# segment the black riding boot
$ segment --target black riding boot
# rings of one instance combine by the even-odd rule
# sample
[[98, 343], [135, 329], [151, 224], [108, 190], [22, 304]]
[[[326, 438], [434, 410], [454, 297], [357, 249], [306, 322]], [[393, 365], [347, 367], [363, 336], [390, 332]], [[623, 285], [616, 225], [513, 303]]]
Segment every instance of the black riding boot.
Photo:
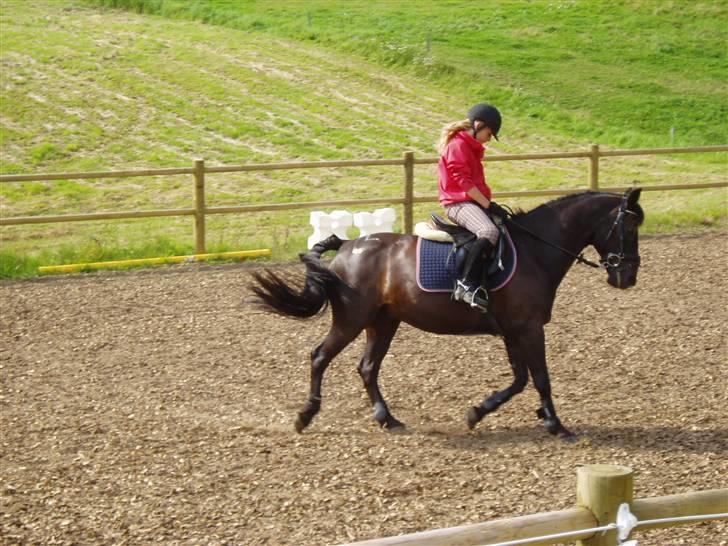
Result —
[[462, 301], [487, 313], [488, 305], [488, 295], [485, 288], [481, 286], [482, 275], [485, 266], [491, 256], [495, 246], [487, 239], [477, 239], [474, 243], [468, 254], [463, 268], [462, 279], [458, 280], [454, 291], [452, 297], [456, 301]]

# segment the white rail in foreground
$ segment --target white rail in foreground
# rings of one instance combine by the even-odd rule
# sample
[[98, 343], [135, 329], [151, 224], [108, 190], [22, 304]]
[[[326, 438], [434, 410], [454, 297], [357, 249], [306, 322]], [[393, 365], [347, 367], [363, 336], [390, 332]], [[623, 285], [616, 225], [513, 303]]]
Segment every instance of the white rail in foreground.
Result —
[[599, 532], [603, 533], [610, 530], [616, 530], [620, 546], [637, 546], [638, 540], [623, 541], [627, 539], [634, 528], [642, 526], [650, 526], [666, 524], [678, 524], [723, 519], [728, 519], [728, 513], [724, 513], [689, 516], [640, 521], [630, 512], [628, 503], [623, 503], [619, 509], [616, 523], [584, 530], [566, 532], [543, 536], [497, 543], [482, 546], [520, 546], [536, 544], [553, 543], [553, 541], [561, 542], [565, 539], [577, 538], [586, 534], [594, 535]]

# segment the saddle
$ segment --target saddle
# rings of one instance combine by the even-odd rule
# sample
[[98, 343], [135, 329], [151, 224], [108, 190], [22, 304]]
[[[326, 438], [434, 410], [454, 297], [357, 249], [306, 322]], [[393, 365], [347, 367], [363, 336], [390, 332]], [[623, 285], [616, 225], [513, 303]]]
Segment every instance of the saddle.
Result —
[[[452, 291], [456, 279], [460, 277], [467, 254], [476, 238], [474, 234], [463, 227], [449, 223], [436, 214], [432, 214], [430, 222], [415, 225], [415, 234], [419, 236], [417, 251], [417, 281], [420, 288], [426, 291], [441, 292]], [[491, 292], [500, 289], [508, 283], [514, 274], [517, 260], [516, 251], [507, 229], [500, 219], [495, 220], [500, 234], [490, 266], [483, 274], [482, 285], [488, 288]]]

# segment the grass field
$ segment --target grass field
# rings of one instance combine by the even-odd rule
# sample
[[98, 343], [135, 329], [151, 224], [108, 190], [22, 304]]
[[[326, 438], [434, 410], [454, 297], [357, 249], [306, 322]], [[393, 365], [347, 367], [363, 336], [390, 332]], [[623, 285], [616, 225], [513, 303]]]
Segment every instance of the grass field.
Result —
[[355, 55], [463, 91], [470, 96], [486, 96], [539, 132], [556, 130], [570, 138], [578, 137], [621, 146], [661, 146], [671, 141], [670, 127], [676, 128], [673, 141], [680, 145], [696, 145], [728, 141], [726, 73], [727, 5], [719, 1], [678, 2], [649, 0], [490, 1], [449, 0], [437, 2], [417, 2], [410, 0], [310, 0], [303, 2], [244, 0], [88, 0], [93, 4], [122, 7], [145, 13], [202, 21], [264, 36], [292, 39]]
[[[434, 157], [434, 142], [443, 123], [458, 119], [472, 102], [487, 99], [497, 102], [506, 116], [502, 141], [489, 147], [489, 154], [586, 149], [592, 140], [609, 147], [721, 144], [727, 143], [724, 3], [695, 1], [678, 10], [663, 8], [671, 3], [633, 2], [610, 4], [598, 2], [500, 2], [494, 9], [462, 15], [463, 3], [419, 3], [416, 17], [409, 2], [191, 2], [134, 0], [131, 11], [104, 8], [97, 2], [28, 2], [0, 0], [0, 62], [2, 85], [0, 108], [1, 169], [2, 174], [190, 166], [194, 158], [204, 157], [209, 165], [302, 160], [394, 158], [411, 149], [420, 157]], [[30, 275], [39, 264], [192, 253], [193, 239], [190, 219], [167, 219], [3, 227], [0, 276]], [[12, 183], [0, 186], [0, 212], [5, 216], [191, 207], [193, 192], [192, 177], [178, 177]], [[402, 171], [396, 167], [224, 174], [209, 176], [208, 205], [213, 206], [401, 195]], [[288, 258], [303, 248], [309, 230], [305, 211], [215, 216], [208, 225], [208, 250], [217, 251], [271, 247], [276, 259]], [[601, 185], [708, 182], [726, 180], [726, 154], [603, 159]], [[726, 190], [645, 194], [646, 232], [726, 227]], [[542, 162], [497, 162], [486, 167], [494, 190], [586, 186], [587, 166], [585, 159]], [[437, 181], [432, 167], [416, 168], [415, 194], [434, 196]], [[423, 216], [436, 205], [421, 205], [417, 214]], [[528, 207], [537, 202], [529, 200], [513, 204]]]

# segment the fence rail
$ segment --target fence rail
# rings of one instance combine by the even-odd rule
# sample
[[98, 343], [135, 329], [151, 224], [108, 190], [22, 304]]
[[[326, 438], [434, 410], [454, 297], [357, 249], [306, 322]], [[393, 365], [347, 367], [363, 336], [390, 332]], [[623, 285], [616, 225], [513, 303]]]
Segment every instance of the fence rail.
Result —
[[[192, 168], [173, 168], [109, 171], [0, 175], [0, 183], [78, 179], [94, 179], [186, 175], [192, 175], [194, 184], [194, 208], [154, 210], [140, 210], [117, 212], [98, 212], [81, 214], [22, 216], [0, 218], [0, 226], [86, 221], [131, 219], [170, 216], [193, 216], [196, 254], [204, 254], [206, 245], [205, 222], [207, 215], [220, 214], [232, 214], [355, 205], [378, 205], [382, 204], [399, 205], [403, 207], [403, 232], [412, 234], [413, 224], [413, 205], [419, 203], [437, 202], [437, 196], [414, 196], [414, 169], [416, 165], [429, 165], [438, 163], [438, 158], [416, 158], [413, 152], [408, 151], [398, 159], [303, 162], [237, 165], [209, 167], [202, 159], [195, 160]], [[213, 207], [207, 207], [205, 196], [206, 187], [205, 175], [221, 173], [351, 167], [368, 167], [372, 166], [403, 166], [403, 196], [363, 199], [353, 199]], [[599, 184], [600, 158], [607, 157], [668, 154], [728, 152], [728, 145], [693, 147], [620, 150], [601, 150], [599, 144], [593, 144], [585, 151], [493, 155], [485, 158], [486, 162], [584, 158], [589, 160], [588, 186], [579, 188], [502, 192], [496, 193], [497, 197], [523, 197], [563, 195], [585, 190], [624, 191], [627, 187], [613, 187], [601, 188]], [[728, 182], [656, 185], [643, 187], [647, 191], [660, 191], [728, 187]]]
[[[582, 546], [615, 546], [620, 543], [616, 526], [607, 532], [595, 532], [594, 527], [618, 522], [617, 515], [620, 505], [626, 502], [638, 522], [633, 526], [643, 530], [681, 525], [725, 517], [728, 510], [728, 489], [719, 489], [640, 499], [633, 499], [633, 471], [626, 467], [610, 465], [588, 465], [577, 469], [577, 507], [553, 512], [547, 512], [487, 522], [352, 543], [345, 546], [443, 546], [456, 544], [460, 546], [480, 546], [516, 542], [545, 546], [578, 540]], [[699, 516], [686, 522], [685, 516]], [[568, 538], [550, 536], [569, 534]]]

